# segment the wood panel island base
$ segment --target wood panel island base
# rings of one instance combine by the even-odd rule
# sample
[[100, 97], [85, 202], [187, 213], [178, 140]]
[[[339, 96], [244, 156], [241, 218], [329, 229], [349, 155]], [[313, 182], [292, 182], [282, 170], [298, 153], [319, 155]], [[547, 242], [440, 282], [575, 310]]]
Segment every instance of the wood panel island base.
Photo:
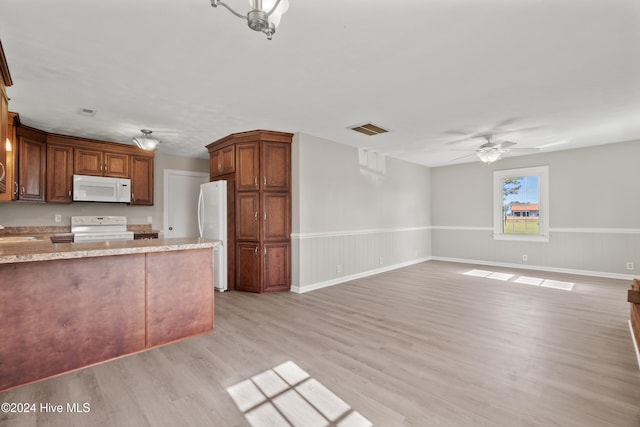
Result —
[[[118, 242], [104, 243], [71, 243], [49, 244], [49, 253], [44, 246], [22, 246], [26, 252], [20, 256], [0, 248], [0, 391], [196, 335], [212, 332], [214, 325], [212, 254], [216, 242], [197, 239], [195, 244], [185, 243], [183, 239], [161, 239], [157, 241]], [[6, 262], [12, 258], [18, 256], [19, 262]], [[29, 257], [37, 260], [28, 262]], [[182, 241], [174, 244], [172, 240]]]

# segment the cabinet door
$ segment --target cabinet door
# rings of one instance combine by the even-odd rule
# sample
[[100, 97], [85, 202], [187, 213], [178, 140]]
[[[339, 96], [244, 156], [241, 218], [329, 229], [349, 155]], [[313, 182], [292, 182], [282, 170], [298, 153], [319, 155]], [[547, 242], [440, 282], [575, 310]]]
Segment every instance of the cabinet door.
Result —
[[7, 171], [8, 167], [6, 159], [6, 147], [5, 142], [7, 138], [8, 120], [8, 99], [5, 92], [4, 85], [0, 84], [0, 194], [6, 193], [7, 189]]
[[263, 292], [277, 291], [281, 291], [290, 289], [290, 259], [289, 242], [282, 243], [268, 243], [264, 245], [264, 279]]
[[236, 254], [237, 258], [236, 267], [236, 290], [252, 292], [260, 292], [260, 283], [259, 279], [260, 275], [260, 269], [259, 244], [255, 243], [239, 242], [236, 247]]
[[210, 176], [215, 177], [235, 172], [235, 146], [230, 146], [222, 149], [213, 151], [210, 155]]
[[260, 235], [259, 230], [260, 220], [259, 193], [255, 192], [245, 192], [247, 193], [238, 192], [236, 195], [236, 238], [239, 240], [247, 240], [258, 241]]
[[256, 143], [244, 143], [236, 145], [237, 167], [237, 173], [236, 182], [238, 191], [253, 191], [258, 190], [259, 164], [259, 145]]
[[122, 178], [129, 178], [129, 155], [120, 153], [104, 152], [104, 170], [103, 172], [104, 176]]
[[264, 224], [263, 231], [263, 240], [285, 240], [290, 238], [290, 226], [291, 222], [290, 215], [290, 198], [288, 193], [264, 193], [263, 198], [263, 207], [262, 220]]
[[19, 188], [19, 200], [45, 202], [45, 182], [46, 178], [45, 174], [46, 164], [46, 143], [37, 141], [25, 137], [21, 137], [19, 147], [19, 178], [18, 182]]
[[103, 151], [92, 150], [83, 148], [75, 148], [74, 153], [74, 174], [102, 176], [103, 172]]
[[153, 205], [153, 189], [154, 181], [153, 176], [154, 172], [153, 169], [154, 161], [153, 157], [139, 156], [131, 156], [131, 205]]
[[270, 142], [264, 142], [262, 148], [262, 162], [261, 169], [263, 173], [262, 180], [262, 188], [266, 191], [288, 191], [290, 187], [290, 170], [291, 166], [290, 151], [290, 144]]
[[72, 203], [73, 158], [73, 148], [65, 146], [47, 145], [46, 192], [46, 201], [50, 203]]

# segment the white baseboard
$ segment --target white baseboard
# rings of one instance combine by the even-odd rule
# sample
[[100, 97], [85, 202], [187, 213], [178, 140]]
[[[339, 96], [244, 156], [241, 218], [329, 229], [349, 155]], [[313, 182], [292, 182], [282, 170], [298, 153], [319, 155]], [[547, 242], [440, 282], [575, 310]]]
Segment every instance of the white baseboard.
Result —
[[429, 257], [415, 259], [401, 263], [383, 267], [383, 268], [376, 269], [337, 278], [300, 287], [295, 285], [290, 288], [291, 292], [298, 293], [300, 294], [323, 288], [328, 287], [342, 283], [361, 278], [404, 267], [431, 260], [430, 256]]
[[628, 322], [631, 335], [632, 342], [633, 342], [637, 358], [638, 364], [639, 370], [640, 368], [640, 352], [639, 350], [637, 341], [636, 341], [631, 321], [630, 319]]
[[433, 260], [462, 263], [478, 265], [483, 265], [510, 268], [514, 268], [532, 270], [552, 272], [587, 276], [609, 278], [627, 280], [631, 280], [637, 276], [633, 275], [607, 272], [602, 272], [587, 270], [582, 270], [545, 266], [541, 266], [526, 264], [495, 262], [482, 260], [464, 259], [434, 256], [429, 258]]

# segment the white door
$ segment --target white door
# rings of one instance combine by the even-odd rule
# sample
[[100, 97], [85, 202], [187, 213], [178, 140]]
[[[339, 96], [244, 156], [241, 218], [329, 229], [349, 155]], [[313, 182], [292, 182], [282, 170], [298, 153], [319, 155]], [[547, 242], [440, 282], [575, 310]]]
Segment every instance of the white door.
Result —
[[164, 238], [185, 237], [199, 237], [199, 232], [197, 218], [198, 197], [201, 184], [209, 181], [209, 174], [205, 173], [164, 169]]

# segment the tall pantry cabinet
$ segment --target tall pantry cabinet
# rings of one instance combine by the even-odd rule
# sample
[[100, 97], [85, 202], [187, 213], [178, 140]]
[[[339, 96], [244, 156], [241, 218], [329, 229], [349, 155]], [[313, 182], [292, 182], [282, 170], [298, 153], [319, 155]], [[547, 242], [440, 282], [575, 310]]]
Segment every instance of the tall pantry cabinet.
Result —
[[291, 283], [291, 152], [292, 134], [272, 131], [258, 130], [233, 134], [207, 145], [210, 155], [210, 181], [227, 180], [228, 201], [227, 205], [228, 213], [228, 289], [235, 290], [257, 292], [289, 291]]

